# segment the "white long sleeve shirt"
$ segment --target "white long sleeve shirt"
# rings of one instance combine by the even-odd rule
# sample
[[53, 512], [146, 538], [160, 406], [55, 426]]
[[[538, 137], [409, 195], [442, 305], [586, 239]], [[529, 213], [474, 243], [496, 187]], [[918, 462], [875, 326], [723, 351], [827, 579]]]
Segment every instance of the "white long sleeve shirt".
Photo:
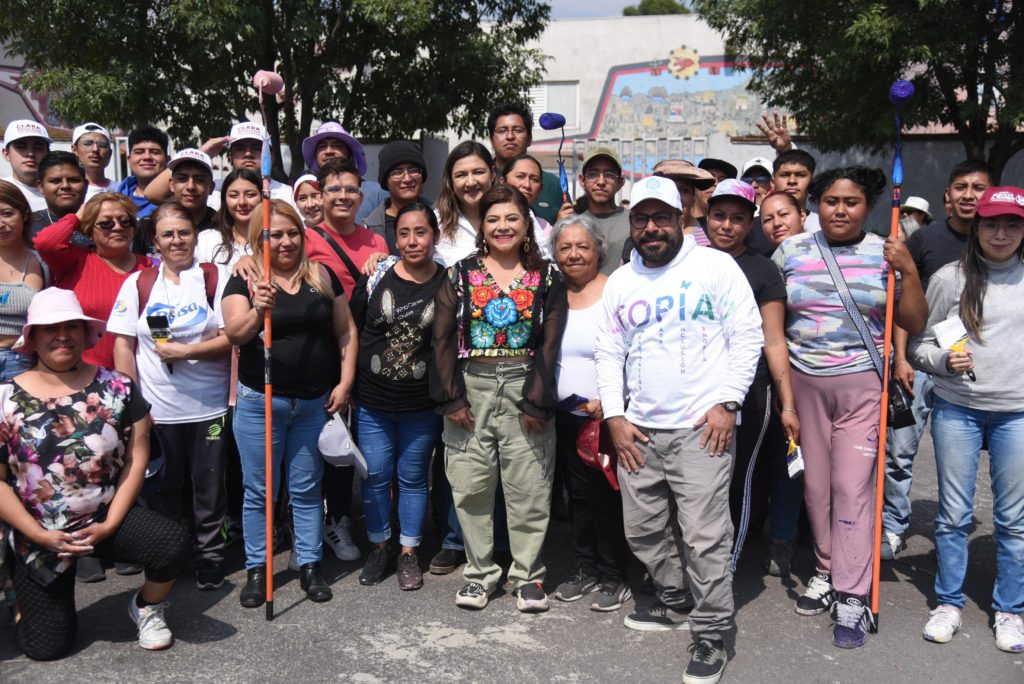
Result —
[[[717, 403], [732, 401], [742, 403], [754, 377], [763, 344], [761, 318], [748, 281], [729, 254], [696, 245], [692, 237], [686, 236], [679, 252], [669, 264], [659, 268], [646, 268], [635, 249], [630, 262], [611, 274], [603, 294], [604, 317], [594, 345], [598, 388], [605, 418], [624, 415], [632, 424], [655, 429], [688, 429]], [[623, 390], [623, 371], [625, 375], [625, 396]]]

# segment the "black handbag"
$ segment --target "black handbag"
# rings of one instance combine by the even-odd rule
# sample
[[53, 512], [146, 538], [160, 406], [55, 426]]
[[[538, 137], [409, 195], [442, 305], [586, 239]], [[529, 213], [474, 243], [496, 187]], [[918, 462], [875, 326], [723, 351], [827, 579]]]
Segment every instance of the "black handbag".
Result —
[[[884, 364], [862, 315], [853, 300], [845, 279], [823, 232], [819, 231], [814, 235], [825, 264], [847, 313], [860, 335], [881, 381], [884, 376]], [[895, 430], [915, 425], [916, 421], [912, 409], [912, 399], [900, 383], [894, 378], [891, 366], [888, 387], [888, 427]]]

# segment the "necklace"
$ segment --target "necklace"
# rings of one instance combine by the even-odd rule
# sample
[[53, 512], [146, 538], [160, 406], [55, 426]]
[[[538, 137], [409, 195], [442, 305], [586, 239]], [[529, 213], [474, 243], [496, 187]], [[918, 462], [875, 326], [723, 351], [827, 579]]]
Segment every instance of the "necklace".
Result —
[[58, 374], [72, 372], [79, 370], [77, 361], [71, 368], [64, 370], [59, 370], [52, 367], [47, 364], [42, 358], [37, 355], [38, 361], [47, 369], [53, 373]]

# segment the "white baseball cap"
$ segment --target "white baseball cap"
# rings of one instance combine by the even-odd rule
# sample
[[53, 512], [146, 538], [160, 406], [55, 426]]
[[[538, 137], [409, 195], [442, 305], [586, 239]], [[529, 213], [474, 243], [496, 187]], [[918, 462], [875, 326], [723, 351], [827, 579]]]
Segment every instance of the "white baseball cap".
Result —
[[209, 171], [212, 177], [213, 171], [212, 161], [209, 156], [200, 150], [193, 148], [187, 148], [176, 152], [167, 165], [172, 171], [183, 162], [194, 162], [205, 166]]
[[749, 170], [756, 167], [760, 167], [765, 169], [769, 175], [773, 175], [773, 163], [765, 157], [756, 157], [747, 161], [743, 166], [740, 174], [740, 178], [746, 175]]
[[87, 133], [98, 133], [104, 136], [108, 142], [112, 139], [107, 129], [100, 125], [92, 122], [89, 122], [78, 126], [74, 129], [72, 137], [72, 143], [76, 143], [81, 136]]
[[230, 130], [231, 143], [246, 139], [252, 139], [262, 141], [267, 137], [265, 128], [261, 124], [254, 122], [247, 121], [234, 124]]
[[653, 199], [661, 202], [677, 210], [682, 211], [681, 198], [675, 183], [670, 179], [658, 176], [651, 176], [635, 183], [631, 189], [630, 198], [630, 206], [635, 207], [644, 200]]
[[52, 140], [45, 126], [33, 120], [13, 120], [6, 126], [3, 144], [4, 148], [15, 141], [24, 138], [35, 137], [42, 138], [51, 144]]

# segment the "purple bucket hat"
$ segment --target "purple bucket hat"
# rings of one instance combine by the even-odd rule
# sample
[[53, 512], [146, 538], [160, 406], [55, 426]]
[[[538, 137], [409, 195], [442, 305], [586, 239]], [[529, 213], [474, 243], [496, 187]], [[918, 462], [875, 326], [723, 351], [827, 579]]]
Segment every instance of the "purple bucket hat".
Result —
[[367, 165], [364, 149], [361, 144], [337, 122], [326, 122], [319, 127], [314, 135], [303, 140], [302, 147], [303, 157], [307, 168], [315, 171], [319, 169], [316, 158], [316, 149], [319, 142], [327, 138], [338, 138], [348, 146], [352, 155], [352, 160], [361, 176], [366, 175]]

